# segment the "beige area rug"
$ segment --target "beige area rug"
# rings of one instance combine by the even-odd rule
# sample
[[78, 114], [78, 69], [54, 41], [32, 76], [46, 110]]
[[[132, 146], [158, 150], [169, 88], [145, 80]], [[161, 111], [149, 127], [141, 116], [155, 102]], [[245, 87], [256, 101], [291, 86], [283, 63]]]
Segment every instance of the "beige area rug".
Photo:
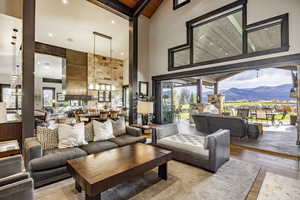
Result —
[[[213, 174], [204, 170], [178, 162], [174, 161], [169, 162], [168, 169], [168, 180], [166, 181], [159, 179], [157, 175], [157, 169], [150, 171], [140, 178], [131, 182], [117, 186], [102, 193], [102, 200], [123, 200], [127, 199], [138, 200], [245, 200], [246, 197], [251, 188], [260, 169], [258, 166], [238, 160], [232, 159], [222, 166], [216, 174]], [[37, 189], [35, 193], [36, 200], [84, 200], [85, 198], [84, 192], [80, 193], [76, 192], [73, 179], [68, 179], [63, 181]]]
[[258, 200], [300, 200], [300, 180], [298, 180], [286, 177], [267, 172], [262, 186], [259, 193]]

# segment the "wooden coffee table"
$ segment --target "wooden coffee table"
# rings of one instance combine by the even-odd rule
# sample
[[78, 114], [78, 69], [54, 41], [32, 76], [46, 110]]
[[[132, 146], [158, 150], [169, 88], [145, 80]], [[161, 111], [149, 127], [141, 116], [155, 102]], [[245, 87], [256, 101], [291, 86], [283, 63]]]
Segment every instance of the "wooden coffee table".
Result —
[[140, 176], [146, 172], [156, 167], [159, 167], [158, 172], [158, 176], [167, 181], [167, 162], [172, 159], [172, 152], [170, 151], [159, 148], [149, 145], [139, 143], [91, 155], [68, 161], [67, 166], [69, 171], [75, 180], [75, 187], [81, 193], [81, 189], [85, 190], [87, 200], [101, 200], [101, 192], [120, 184], [127, 182]]

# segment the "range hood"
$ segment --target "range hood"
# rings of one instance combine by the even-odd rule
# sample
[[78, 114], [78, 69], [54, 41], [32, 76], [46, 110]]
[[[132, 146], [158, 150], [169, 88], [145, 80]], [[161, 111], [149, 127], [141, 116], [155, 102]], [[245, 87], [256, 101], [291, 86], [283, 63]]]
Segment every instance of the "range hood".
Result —
[[92, 100], [92, 96], [82, 95], [65, 95], [65, 99], [66, 101], [73, 100], [77, 100], [88, 101]]
[[92, 97], [88, 95], [88, 63], [87, 59], [88, 54], [83, 52], [76, 51], [67, 49], [66, 52], [66, 57], [63, 69], [63, 89], [66, 93], [65, 98], [67, 100], [80, 100], [87, 101], [92, 99]]

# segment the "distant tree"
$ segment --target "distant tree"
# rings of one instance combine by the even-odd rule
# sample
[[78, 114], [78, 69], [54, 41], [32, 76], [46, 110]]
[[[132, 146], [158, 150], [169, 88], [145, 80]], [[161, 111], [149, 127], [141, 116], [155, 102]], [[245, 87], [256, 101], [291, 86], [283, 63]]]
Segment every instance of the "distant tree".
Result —
[[190, 104], [194, 104], [195, 102], [195, 98], [194, 93], [191, 93], [190, 100]]
[[184, 99], [184, 103], [181, 104], [187, 104], [187, 102], [189, 102], [190, 97], [190, 93], [189, 89], [185, 88], [184, 87], [181, 91], [181, 97], [185, 98]]
[[185, 97], [186, 94], [181, 92], [180, 95], [180, 103], [181, 105], [185, 105], [186, 103], [186, 95]]
[[179, 102], [180, 100], [178, 94], [179, 93], [175, 90], [174, 89], [173, 96], [173, 103], [175, 108], [177, 108], [179, 106]]

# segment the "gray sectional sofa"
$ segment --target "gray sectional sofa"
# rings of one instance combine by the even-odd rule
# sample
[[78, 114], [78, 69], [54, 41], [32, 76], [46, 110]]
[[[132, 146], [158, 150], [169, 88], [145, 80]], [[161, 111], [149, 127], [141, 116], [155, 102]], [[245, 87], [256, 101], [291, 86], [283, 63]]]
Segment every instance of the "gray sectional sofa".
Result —
[[96, 153], [132, 144], [139, 142], [144, 143], [146, 142], [146, 138], [141, 135], [141, 130], [136, 128], [130, 127], [126, 127], [126, 134], [104, 141], [90, 142], [86, 145], [72, 148], [44, 150], [39, 142], [36, 137], [28, 138], [25, 139], [25, 164], [26, 168], [29, 172], [34, 181], [34, 186], [38, 187], [54, 182], [70, 177], [66, 167], [67, 160], [69, 160]]
[[225, 129], [230, 130], [230, 135], [231, 137], [242, 138], [250, 136], [251, 137], [257, 138], [259, 134], [259, 130], [258, 125], [254, 124], [252, 124], [243, 119], [238, 117], [226, 116], [219, 115], [215, 114], [206, 113], [203, 113], [199, 114], [194, 114], [193, 117], [197, 130], [203, 133], [210, 134], [220, 129]]
[[178, 129], [176, 124], [171, 124], [158, 127], [152, 137], [152, 141], [153, 145], [173, 151], [173, 159], [196, 166], [200, 167], [212, 172], [216, 172], [223, 164], [229, 160], [230, 154], [230, 130], [219, 130], [214, 133], [205, 136], [199, 135], [186, 134], [180, 133]]

